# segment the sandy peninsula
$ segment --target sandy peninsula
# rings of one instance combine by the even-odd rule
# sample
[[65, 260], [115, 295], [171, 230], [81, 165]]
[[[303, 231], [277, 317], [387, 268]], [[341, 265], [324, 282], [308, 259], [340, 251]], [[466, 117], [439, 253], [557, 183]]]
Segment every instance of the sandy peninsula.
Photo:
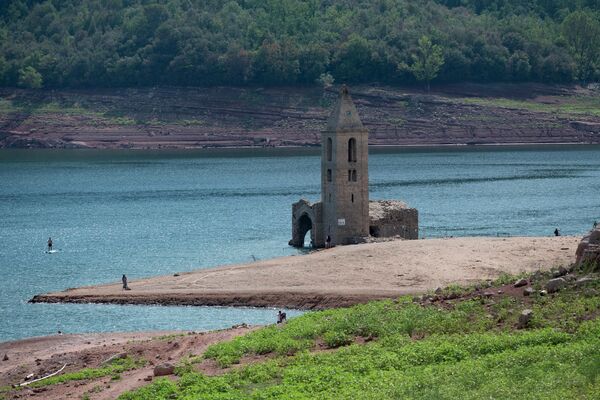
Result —
[[130, 282], [131, 291], [123, 291], [120, 282], [79, 288], [35, 296], [31, 301], [40, 302], [188, 305], [237, 306], [268, 306], [307, 309], [319, 309], [344, 306], [377, 299], [391, 298], [404, 294], [420, 293], [453, 283], [466, 284], [498, 277], [502, 272], [514, 274], [567, 265], [575, 261], [575, 253], [580, 237], [466, 237], [405, 241], [401, 240], [339, 247], [314, 252], [308, 255], [283, 257], [251, 263], [198, 270], [167, 276], [154, 277]]

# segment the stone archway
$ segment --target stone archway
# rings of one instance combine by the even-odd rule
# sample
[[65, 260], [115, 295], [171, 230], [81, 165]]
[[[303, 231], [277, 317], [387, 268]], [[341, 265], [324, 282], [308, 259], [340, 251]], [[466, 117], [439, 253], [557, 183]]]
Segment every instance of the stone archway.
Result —
[[315, 218], [315, 211], [310, 203], [305, 200], [301, 200], [293, 205], [292, 220], [292, 240], [290, 240], [289, 244], [295, 247], [305, 247], [305, 237], [308, 231], [310, 231], [310, 240], [316, 247], [316, 231], [318, 228], [318, 222]]
[[311, 231], [311, 242], [313, 242], [314, 244], [312, 228], [313, 230], [313, 224], [311, 218], [305, 213], [300, 216], [298, 220], [298, 238], [299, 240], [296, 247], [304, 247], [304, 243], [307, 231]]

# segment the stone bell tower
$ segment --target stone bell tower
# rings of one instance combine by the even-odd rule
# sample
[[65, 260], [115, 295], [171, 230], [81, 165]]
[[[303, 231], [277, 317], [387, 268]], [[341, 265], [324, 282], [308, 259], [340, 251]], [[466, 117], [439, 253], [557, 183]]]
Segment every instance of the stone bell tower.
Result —
[[369, 235], [369, 200], [368, 177], [368, 132], [362, 123], [346, 86], [343, 86], [337, 103], [328, 120], [326, 129], [322, 133], [321, 185], [322, 219], [323, 238], [330, 236], [332, 245], [349, 244], [358, 242]]
[[297, 247], [305, 247], [305, 237], [310, 230], [311, 247], [316, 248], [326, 247], [327, 236], [331, 239], [331, 246], [359, 243], [369, 236], [380, 238], [389, 237], [400, 237], [406, 239], [418, 239], [418, 211], [400, 201], [390, 200], [369, 201], [368, 174], [368, 131], [362, 124], [348, 91], [347, 87], [343, 85], [337, 103], [327, 122], [326, 130], [322, 131], [321, 176], [321, 201], [311, 204], [308, 200], [302, 199], [292, 205], [292, 238], [288, 244]]

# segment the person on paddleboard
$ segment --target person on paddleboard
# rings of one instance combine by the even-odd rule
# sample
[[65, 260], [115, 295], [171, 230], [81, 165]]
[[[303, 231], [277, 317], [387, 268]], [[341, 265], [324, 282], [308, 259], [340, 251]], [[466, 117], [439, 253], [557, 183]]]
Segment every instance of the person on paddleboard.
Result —
[[48, 250], [49, 252], [52, 251], [53, 242], [51, 238], [50, 236], [47, 242]]

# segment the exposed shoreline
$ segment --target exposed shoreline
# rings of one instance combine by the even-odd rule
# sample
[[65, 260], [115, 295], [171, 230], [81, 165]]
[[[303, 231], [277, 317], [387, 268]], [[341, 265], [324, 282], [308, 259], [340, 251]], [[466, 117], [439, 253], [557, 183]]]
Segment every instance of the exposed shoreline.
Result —
[[[320, 133], [338, 91], [336, 87], [326, 89], [315, 87], [272, 87], [266, 88], [232, 87], [192, 88], [178, 87], [158, 87], [154, 88], [38, 91], [0, 88], [0, 98], [6, 105], [0, 114], [0, 148], [182, 149], [317, 147], [320, 142]], [[427, 94], [410, 87], [368, 86], [362, 85], [352, 86], [351, 91], [364, 124], [369, 130], [369, 144], [380, 146], [483, 146], [531, 144], [599, 143], [600, 117], [595, 113], [593, 104], [580, 99], [595, 99], [596, 92], [582, 87], [529, 84], [514, 85], [496, 84], [438, 85], [433, 93]], [[578, 105], [576, 113], [568, 107]]]
[[[0, 148], [0, 151], [4, 151], [8, 152], [15, 151], [29, 151], [33, 150], [40, 151], [95, 151], [101, 152], [105, 151], [150, 152], [162, 153], [175, 152], [191, 152], [200, 151], [208, 153], [215, 153], [233, 151], [254, 151], [259, 152], [296, 151], [319, 154], [321, 150], [320, 145], [283, 145], [279, 146], [266, 147], [256, 146], [227, 146], [205, 147], [177, 147], [177, 146], [154, 148], [124, 148], [119, 146], [98, 148], [79, 147], [65, 148]], [[468, 144], [464, 143], [433, 143], [411, 144], [369, 144], [369, 150], [375, 153], [399, 150], [417, 150], [421, 149], [425, 150], [440, 149], [477, 149], [494, 148], [521, 149], [542, 147], [547, 148], [578, 147], [589, 146], [596, 147], [600, 147], [600, 143], [592, 143], [585, 141], [578, 142], [495, 142]]]
[[[113, 400], [123, 393], [137, 388], [147, 383], [144, 379], [153, 375], [154, 366], [166, 362], [176, 364], [188, 358], [190, 354], [202, 354], [209, 345], [239, 337], [259, 327], [241, 325], [225, 329], [202, 332], [174, 331], [120, 332], [71, 334], [43, 336], [5, 342], [0, 342], [0, 387], [5, 389], [11, 385], [24, 382], [27, 375], [31, 373], [37, 378], [57, 371], [61, 366], [66, 365], [62, 374], [80, 371], [86, 368], [101, 368], [106, 360], [112, 357], [123, 355], [131, 358], [149, 360], [143, 366], [121, 373], [118, 380], [112, 379], [110, 375], [62, 384], [58, 384], [39, 389], [27, 387], [7, 393], [8, 398], [19, 398], [23, 397], [44, 399], [89, 398], [96, 400]], [[4, 394], [0, 392], [0, 398], [5, 399]], [[1, 358], [7, 354], [7, 361]]]
[[276, 307], [302, 309], [319, 309], [349, 306], [353, 304], [423, 292], [454, 283], [467, 284], [498, 277], [502, 272], [510, 273], [531, 272], [541, 268], [547, 269], [574, 262], [579, 237], [511, 237], [507, 238], [472, 237], [466, 238], [435, 239], [373, 243], [322, 250], [306, 255], [284, 257], [250, 263], [197, 270], [169, 276], [153, 277], [130, 282], [131, 291], [123, 291], [119, 283], [90, 286], [34, 296], [30, 302], [59, 303], [98, 303], [121, 304]]

